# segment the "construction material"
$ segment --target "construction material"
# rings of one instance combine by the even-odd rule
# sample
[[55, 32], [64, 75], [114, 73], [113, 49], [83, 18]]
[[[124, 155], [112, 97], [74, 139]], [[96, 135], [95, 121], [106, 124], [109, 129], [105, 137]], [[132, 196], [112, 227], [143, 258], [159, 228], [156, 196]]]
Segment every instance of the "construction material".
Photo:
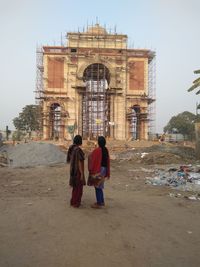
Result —
[[4, 153], [4, 156], [6, 153], [6, 158], [7, 158], [5, 163], [9, 166], [12, 167], [30, 167], [42, 165], [50, 165], [54, 164], [65, 163], [66, 161], [66, 156], [56, 145], [45, 143], [32, 142], [28, 143], [18, 144], [14, 146], [12, 145], [5, 145], [0, 148], [0, 153]]

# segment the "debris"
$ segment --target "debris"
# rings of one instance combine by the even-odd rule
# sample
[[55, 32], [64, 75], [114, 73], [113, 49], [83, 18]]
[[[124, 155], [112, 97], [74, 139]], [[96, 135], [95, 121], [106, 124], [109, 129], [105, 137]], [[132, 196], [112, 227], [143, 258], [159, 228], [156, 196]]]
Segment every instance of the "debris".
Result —
[[141, 158], [144, 158], [146, 154], [147, 156], [149, 153], [144, 152], [142, 153], [141, 154]]
[[135, 162], [146, 164], [164, 164], [168, 163], [168, 164], [172, 163], [173, 164], [180, 163], [184, 161], [185, 162], [188, 160], [194, 160], [195, 158], [195, 152], [193, 148], [189, 147], [185, 147], [176, 145], [177, 146], [171, 145], [160, 145], [156, 144], [158, 145], [154, 145], [147, 147], [138, 147], [130, 148], [125, 151], [120, 151], [120, 149], [116, 155], [116, 159], [119, 160], [132, 160]]
[[163, 185], [167, 186], [174, 187], [177, 189], [184, 191], [189, 191], [200, 192], [200, 173], [198, 172], [193, 172], [196, 168], [190, 165], [181, 165], [179, 169], [175, 168], [170, 168], [167, 170], [161, 170], [159, 169], [155, 170], [155, 177], [146, 177], [146, 182], [147, 184], [158, 185], [162, 186]]
[[176, 197], [177, 198], [183, 196], [179, 193], [169, 193], [169, 196], [172, 197]]
[[146, 172], [154, 172], [154, 170], [153, 169], [149, 169], [141, 167], [141, 171]]
[[197, 200], [197, 198], [196, 197], [192, 195], [193, 196], [189, 196], [188, 199], [193, 200]]
[[0, 151], [0, 167], [7, 167], [8, 165], [8, 157], [6, 151], [2, 150], [4, 151]]

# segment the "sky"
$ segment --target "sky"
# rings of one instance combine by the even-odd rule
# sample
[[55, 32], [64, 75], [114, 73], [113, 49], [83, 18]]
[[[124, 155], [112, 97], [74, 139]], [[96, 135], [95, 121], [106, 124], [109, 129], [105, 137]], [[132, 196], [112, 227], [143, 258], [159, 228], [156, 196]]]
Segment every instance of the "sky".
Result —
[[200, 97], [196, 95], [194, 90], [188, 94], [187, 90], [198, 76], [193, 73], [195, 69], [200, 69], [200, 36], [199, 32], [200, 18], [199, 14], [200, 6], [200, 0], [125, 0], [121, 1], [115, 0], [103, 0], [99, 1], [83, 0], [53, 0], [0, 0], [0, 100], [0, 130], [4, 130], [7, 124], [10, 129], [14, 129], [12, 121], [22, 110], [26, 105], [35, 104], [36, 58], [36, 45], [60, 45], [61, 35], [64, 37], [68, 31], [77, 31], [95, 23], [97, 17], [100, 24], [109, 28], [116, 28], [118, 33], [128, 34], [129, 44], [137, 48], [153, 49], [156, 53], [156, 132], [162, 133], [164, 127], [172, 117], [184, 111], [196, 112], [196, 103], [200, 101]]

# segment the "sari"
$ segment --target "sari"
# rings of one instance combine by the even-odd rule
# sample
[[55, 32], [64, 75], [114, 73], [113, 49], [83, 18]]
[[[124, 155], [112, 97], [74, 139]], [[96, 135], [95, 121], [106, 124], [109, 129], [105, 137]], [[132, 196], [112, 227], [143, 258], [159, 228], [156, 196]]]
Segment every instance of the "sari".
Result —
[[[71, 201], [71, 205], [75, 207], [79, 207], [81, 203], [81, 200], [83, 192], [83, 185], [85, 185], [84, 168], [84, 161], [85, 157], [83, 152], [81, 148], [78, 146], [73, 144], [69, 149], [68, 151], [67, 158], [67, 162], [70, 162], [70, 175], [69, 184], [72, 188], [72, 194]], [[81, 173], [82, 171], [83, 177], [81, 177]], [[81, 172], [80, 173], [80, 169], [81, 167]]]

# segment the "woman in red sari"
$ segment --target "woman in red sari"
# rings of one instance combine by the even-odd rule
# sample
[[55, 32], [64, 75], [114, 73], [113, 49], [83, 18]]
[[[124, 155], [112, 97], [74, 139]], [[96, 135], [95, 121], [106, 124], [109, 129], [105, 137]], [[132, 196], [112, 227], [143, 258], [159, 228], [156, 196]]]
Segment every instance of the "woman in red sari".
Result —
[[90, 207], [95, 208], [100, 208], [103, 206], [105, 206], [103, 190], [104, 186], [104, 182], [105, 178], [110, 178], [110, 159], [108, 150], [105, 145], [106, 145], [106, 141], [104, 137], [99, 135], [98, 139], [98, 143], [99, 147], [93, 150], [88, 159], [88, 168], [90, 177], [94, 178], [93, 182], [89, 182], [88, 186], [89, 185], [94, 185], [95, 189], [96, 197], [96, 203], [95, 203]]
[[84, 154], [81, 148], [80, 147], [82, 144], [82, 138], [79, 134], [74, 137], [73, 144], [69, 148], [67, 156], [67, 162], [70, 163], [70, 179], [69, 183], [72, 188], [72, 195], [70, 203], [72, 207], [78, 208], [81, 204], [81, 200], [83, 192], [83, 185], [85, 185], [84, 166], [84, 158], [85, 160]]

